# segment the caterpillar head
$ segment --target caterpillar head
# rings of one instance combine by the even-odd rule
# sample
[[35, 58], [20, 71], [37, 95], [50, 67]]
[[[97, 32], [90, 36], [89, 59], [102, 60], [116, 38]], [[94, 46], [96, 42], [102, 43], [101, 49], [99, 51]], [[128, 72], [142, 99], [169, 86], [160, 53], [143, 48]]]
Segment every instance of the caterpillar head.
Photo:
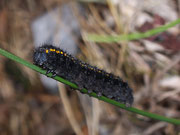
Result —
[[41, 47], [36, 49], [35, 49], [33, 57], [33, 61], [35, 65], [37, 65], [41, 67], [46, 63], [48, 59], [46, 51], [46, 49]]

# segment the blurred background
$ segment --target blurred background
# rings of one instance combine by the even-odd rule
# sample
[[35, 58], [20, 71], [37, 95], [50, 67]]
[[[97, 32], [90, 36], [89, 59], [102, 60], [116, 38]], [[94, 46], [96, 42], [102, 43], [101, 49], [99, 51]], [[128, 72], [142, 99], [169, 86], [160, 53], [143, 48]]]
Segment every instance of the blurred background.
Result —
[[[105, 34], [109, 35], [120, 34], [118, 35], [136, 32], [143, 32], [170, 22], [180, 17], [180, 0], [115, 0], [76, 0], [72, 1], [62, 0], [0, 0], [0, 47], [32, 63], [33, 49], [46, 43], [52, 44], [62, 48], [71, 54], [84, 61], [119, 76], [128, 82], [133, 89], [134, 93], [134, 102], [133, 106], [140, 109], [169, 117], [180, 118], [180, 27], [176, 26], [162, 33], [152, 37], [135, 41], [129, 41], [117, 43], [97, 43], [84, 40], [88, 33]], [[39, 74], [28, 68], [4, 57], [0, 55], [0, 135], [99, 135], [167, 135], [180, 135], [180, 127], [167, 123], [154, 120], [128, 112], [109, 104], [87, 96], [71, 89], [70, 88]]]

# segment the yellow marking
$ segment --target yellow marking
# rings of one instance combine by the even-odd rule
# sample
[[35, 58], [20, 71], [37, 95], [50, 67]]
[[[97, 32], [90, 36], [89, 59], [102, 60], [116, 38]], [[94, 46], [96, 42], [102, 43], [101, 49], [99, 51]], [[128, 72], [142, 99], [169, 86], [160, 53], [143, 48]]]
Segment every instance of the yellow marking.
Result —
[[60, 51], [56, 51], [56, 53], [60, 53]]
[[46, 53], [48, 53], [48, 50], [46, 48]]
[[55, 49], [50, 49], [50, 51], [55, 51]]
[[67, 56], [66, 52], [65, 54], [64, 52], [64, 56]]
[[62, 50], [60, 53], [63, 54]]

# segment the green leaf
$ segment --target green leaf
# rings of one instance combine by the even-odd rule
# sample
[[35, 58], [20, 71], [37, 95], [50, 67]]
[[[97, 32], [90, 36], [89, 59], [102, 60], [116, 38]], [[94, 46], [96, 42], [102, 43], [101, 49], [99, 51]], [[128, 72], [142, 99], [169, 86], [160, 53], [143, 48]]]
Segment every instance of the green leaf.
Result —
[[180, 23], [180, 19], [177, 19], [177, 20], [170, 23], [166, 25], [161, 26], [154, 29], [152, 29], [146, 32], [142, 33], [139, 32], [139, 33], [126, 34], [122, 35], [106, 35], [90, 34], [86, 34], [85, 36], [85, 40], [89, 41], [106, 43], [110, 43], [123, 41], [132, 40], [136, 40], [144, 38], [150, 37], [156, 34], [158, 34], [165, 31], [170, 28]]
[[[179, 119], [175, 119], [166, 117], [152, 113], [140, 110], [136, 108], [130, 107], [126, 107], [125, 105], [115, 101], [111, 99], [109, 99], [103, 96], [99, 97], [94, 93], [90, 93], [89, 95], [86, 89], [82, 89], [81, 92], [88, 95], [103, 101], [111, 104], [126, 110], [137, 114], [151, 118], [157, 120], [163, 121], [174, 124], [179, 125], [180, 125], [180, 121]], [[0, 54], [12, 60], [24, 65], [25, 66], [31, 68], [31, 69], [40, 73], [46, 75], [46, 71], [20, 58], [19, 57], [12, 54], [0, 48]], [[75, 89], [78, 89], [77, 85], [70, 82], [58, 76], [57, 76], [52, 79], [54, 79], [65, 84], [70, 86], [71, 87]], [[52, 75], [51, 73], [46, 76], [51, 77]]]

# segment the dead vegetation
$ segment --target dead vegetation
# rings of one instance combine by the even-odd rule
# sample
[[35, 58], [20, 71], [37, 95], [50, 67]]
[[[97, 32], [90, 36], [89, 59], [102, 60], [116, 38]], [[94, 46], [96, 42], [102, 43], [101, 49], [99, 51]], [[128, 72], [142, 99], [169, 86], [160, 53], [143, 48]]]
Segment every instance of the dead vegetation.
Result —
[[[34, 46], [31, 29], [32, 22], [41, 15], [65, 4], [69, 4], [80, 25], [79, 31], [81, 35], [80, 39], [74, 32], [74, 36], [80, 49], [77, 57], [91, 64], [120, 76], [125, 80], [127, 80], [133, 89], [135, 101], [133, 106], [143, 110], [174, 118], [179, 118], [180, 114], [180, 28], [177, 26], [163, 33], [149, 38], [136, 41], [129, 41], [109, 44], [84, 41], [86, 34], [90, 33], [107, 34], [111, 35], [116, 34], [125, 34], [137, 31], [145, 31], [156, 27], [177, 19], [180, 13], [180, 0], [160, 0], [156, 2], [152, 0], [134, 0], [134, 2], [129, 0], [115, 1], [107, 0], [107, 3], [89, 2], [85, 1], [77, 2], [69, 2], [58, 0], [33, 1], [25, 0], [13, 0], [5, 1], [0, 1], [0, 47], [5, 49], [26, 60], [32, 61], [32, 51]], [[74, 134], [85, 135], [103, 135], [110, 134], [114, 135], [125, 134], [131, 134], [158, 135], [165, 134], [169, 135], [180, 134], [180, 127], [143, 117], [123, 110], [111, 105], [97, 100], [73, 91], [65, 90], [64, 86], [59, 85], [61, 97], [56, 94], [49, 93], [46, 87], [41, 83], [39, 75], [33, 71], [25, 67], [0, 56], [0, 134], [5, 135], [11, 134], [14, 135], [28, 135], [33, 134], [46, 135], [65, 134], [70, 135]]]

